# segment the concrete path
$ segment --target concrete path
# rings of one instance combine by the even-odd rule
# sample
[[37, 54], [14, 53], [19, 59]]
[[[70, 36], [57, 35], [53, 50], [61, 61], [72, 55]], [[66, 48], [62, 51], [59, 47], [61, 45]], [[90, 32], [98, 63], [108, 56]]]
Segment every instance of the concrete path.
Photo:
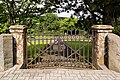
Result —
[[12, 68], [6, 71], [2, 72], [0, 72], [0, 80], [120, 80], [120, 73], [114, 72], [115, 71], [105, 70], [81, 70], [65, 69], [41, 69], [43, 70], [37, 69], [18, 69], [21, 67], [17, 65]]

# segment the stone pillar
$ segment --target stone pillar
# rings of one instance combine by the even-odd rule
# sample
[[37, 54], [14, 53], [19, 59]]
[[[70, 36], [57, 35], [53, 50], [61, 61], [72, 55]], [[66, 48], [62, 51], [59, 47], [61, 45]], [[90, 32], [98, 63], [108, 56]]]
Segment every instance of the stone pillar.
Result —
[[93, 32], [92, 30], [93, 34], [93, 44], [94, 42], [93, 47], [93, 64], [98, 70], [99, 67], [97, 66], [101, 66], [104, 65], [104, 61], [105, 47], [105, 39], [108, 34], [108, 33], [112, 32], [113, 27], [109, 25], [94, 25], [93, 27], [92, 25]]
[[23, 64], [24, 62], [24, 56], [26, 52], [26, 33], [27, 29], [25, 25], [13, 25], [9, 27], [10, 31], [13, 36], [16, 43], [16, 57], [17, 57], [16, 59], [17, 61], [16, 60], [17, 64]]
[[1, 34], [0, 37], [0, 71], [4, 71], [11, 68], [12, 66], [13, 68], [13, 38], [11, 34]]

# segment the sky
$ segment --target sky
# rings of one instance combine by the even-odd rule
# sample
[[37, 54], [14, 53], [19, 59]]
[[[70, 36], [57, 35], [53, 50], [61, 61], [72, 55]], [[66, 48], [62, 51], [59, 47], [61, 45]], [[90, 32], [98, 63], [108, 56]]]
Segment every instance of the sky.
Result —
[[60, 17], [70, 17], [72, 13], [73, 15], [74, 13], [74, 11], [70, 11], [68, 14], [67, 12], [55, 13]]

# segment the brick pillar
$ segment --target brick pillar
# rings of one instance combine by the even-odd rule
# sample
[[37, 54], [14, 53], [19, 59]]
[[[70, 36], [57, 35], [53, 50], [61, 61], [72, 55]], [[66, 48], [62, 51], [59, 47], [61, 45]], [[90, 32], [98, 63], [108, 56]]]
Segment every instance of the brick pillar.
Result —
[[1, 34], [0, 37], [0, 71], [4, 71], [11, 68], [12, 66], [13, 68], [13, 38], [11, 34]]
[[17, 64], [23, 64], [24, 62], [24, 56], [26, 52], [26, 33], [27, 29], [25, 25], [13, 25], [9, 27], [10, 31], [13, 36], [16, 43], [16, 52], [17, 62], [16, 60]]
[[92, 30], [93, 34], [93, 43], [94, 41], [93, 48], [93, 65], [98, 69], [99, 68], [98, 65], [100, 66], [104, 65], [104, 61], [105, 47], [105, 38], [108, 34], [108, 33], [112, 32], [113, 27], [109, 25], [94, 25], [93, 27], [92, 25], [93, 32]]

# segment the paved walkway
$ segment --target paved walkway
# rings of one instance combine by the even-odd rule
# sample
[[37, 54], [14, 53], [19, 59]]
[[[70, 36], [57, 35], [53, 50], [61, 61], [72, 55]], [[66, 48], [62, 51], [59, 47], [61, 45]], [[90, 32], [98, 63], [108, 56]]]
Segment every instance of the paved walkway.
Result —
[[0, 72], [0, 80], [120, 80], [120, 73], [114, 72], [115, 71], [103, 70], [81, 70], [65, 69], [42, 69], [44, 70], [36, 69], [19, 69], [19, 66], [17, 65], [12, 68], [6, 71], [2, 72]]

